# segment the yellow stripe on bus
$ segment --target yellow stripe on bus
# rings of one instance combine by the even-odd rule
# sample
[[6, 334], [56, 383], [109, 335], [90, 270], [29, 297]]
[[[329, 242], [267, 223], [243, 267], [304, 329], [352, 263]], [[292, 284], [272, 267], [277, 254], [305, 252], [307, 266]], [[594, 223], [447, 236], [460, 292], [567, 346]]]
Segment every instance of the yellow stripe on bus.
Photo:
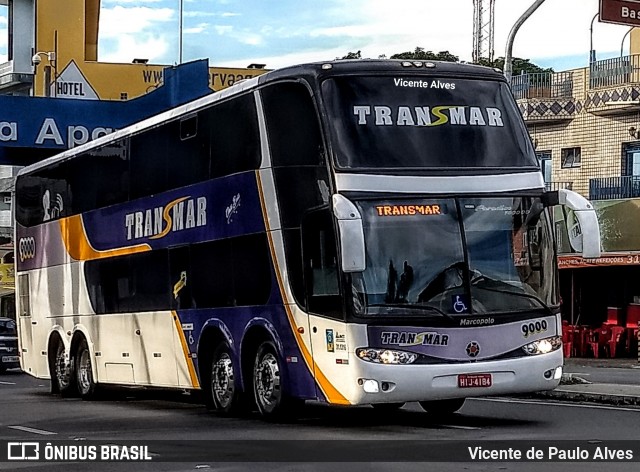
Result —
[[186, 338], [184, 334], [180, 320], [176, 312], [172, 310], [172, 315], [178, 334], [179, 338], [181, 342], [182, 348], [185, 358], [190, 378], [193, 388], [200, 388], [200, 386], [196, 372], [193, 360], [189, 351]]
[[270, 249], [281, 296], [284, 302], [288, 320], [299, 348], [307, 366], [315, 376], [320, 388], [330, 403], [335, 404], [349, 405], [350, 403], [331, 383], [313, 359], [313, 357], [305, 345], [301, 335], [297, 330], [296, 324], [287, 299], [286, 294], [280, 272], [270, 228], [268, 221], [268, 216], [265, 203], [261, 179], [258, 171], [256, 171], [257, 182], [261, 205]]
[[147, 244], [140, 244], [127, 247], [105, 250], [97, 250], [93, 248], [87, 236], [81, 215], [75, 215], [70, 217], [64, 218], [59, 220], [62, 239], [69, 255], [74, 259], [80, 261], [92, 260], [110, 257], [132, 254], [141, 252], [150, 251], [151, 247]]

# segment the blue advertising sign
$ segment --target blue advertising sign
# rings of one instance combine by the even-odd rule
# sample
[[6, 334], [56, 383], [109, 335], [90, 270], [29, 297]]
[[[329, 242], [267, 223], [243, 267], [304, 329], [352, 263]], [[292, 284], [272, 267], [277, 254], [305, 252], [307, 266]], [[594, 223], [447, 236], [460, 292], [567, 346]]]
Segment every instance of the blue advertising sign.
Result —
[[27, 165], [41, 159], [84, 143], [169, 109], [196, 99], [211, 93], [208, 83], [208, 60], [200, 60], [164, 69], [164, 83], [155, 90], [143, 96], [127, 101], [108, 101], [16, 96], [0, 96], [0, 164], [19, 165]]

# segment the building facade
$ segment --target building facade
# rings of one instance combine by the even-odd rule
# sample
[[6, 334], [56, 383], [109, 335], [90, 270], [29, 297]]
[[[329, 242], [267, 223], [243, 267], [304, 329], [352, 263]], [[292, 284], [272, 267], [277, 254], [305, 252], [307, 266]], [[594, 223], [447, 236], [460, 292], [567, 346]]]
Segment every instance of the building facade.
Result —
[[[568, 240], [565, 215], [557, 215], [556, 222], [559, 247], [563, 318], [572, 325], [579, 324], [596, 328], [608, 323], [626, 327], [636, 325], [640, 307], [640, 201], [640, 32], [635, 28], [631, 34], [630, 55], [590, 62], [587, 67], [560, 72], [528, 74], [513, 77], [512, 89], [531, 135], [548, 189], [570, 188], [590, 199], [598, 211], [601, 229], [603, 255], [598, 260], [585, 260], [573, 253]], [[637, 355], [637, 344], [626, 342], [626, 355]]]

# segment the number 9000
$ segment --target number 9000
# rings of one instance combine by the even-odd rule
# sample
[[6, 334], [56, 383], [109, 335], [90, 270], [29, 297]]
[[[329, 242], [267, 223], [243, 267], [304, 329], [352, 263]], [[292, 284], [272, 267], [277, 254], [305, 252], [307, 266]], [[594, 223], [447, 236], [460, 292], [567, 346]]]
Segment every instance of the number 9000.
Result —
[[548, 327], [548, 324], [546, 320], [536, 320], [538, 321], [526, 323], [521, 326], [522, 334], [523, 332], [524, 338], [534, 334], [546, 331]]

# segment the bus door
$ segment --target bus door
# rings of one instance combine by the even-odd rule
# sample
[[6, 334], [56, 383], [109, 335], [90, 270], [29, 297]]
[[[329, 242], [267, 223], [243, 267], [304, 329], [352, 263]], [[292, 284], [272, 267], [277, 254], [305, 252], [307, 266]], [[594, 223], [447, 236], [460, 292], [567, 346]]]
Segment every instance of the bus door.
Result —
[[314, 375], [319, 385], [318, 376], [324, 376], [331, 384], [333, 376], [341, 376], [340, 369], [348, 369], [348, 355], [344, 305], [339, 282], [337, 246], [332, 214], [327, 208], [309, 213], [304, 217], [302, 231], [305, 289], [307, 310], [310, 314], [309, 322], [310, 324], [312, 353], [314, 361]]
[[39, 355], [36, 347], [34, 343], [34, 331], [37, 321], [32, 319], [31, 301], [30, 297], [29, 274], [18, 275], [17, 323], [18, 327], [19, 345], [22, 369], [32, 375], [38, 375], [36, 365]]

